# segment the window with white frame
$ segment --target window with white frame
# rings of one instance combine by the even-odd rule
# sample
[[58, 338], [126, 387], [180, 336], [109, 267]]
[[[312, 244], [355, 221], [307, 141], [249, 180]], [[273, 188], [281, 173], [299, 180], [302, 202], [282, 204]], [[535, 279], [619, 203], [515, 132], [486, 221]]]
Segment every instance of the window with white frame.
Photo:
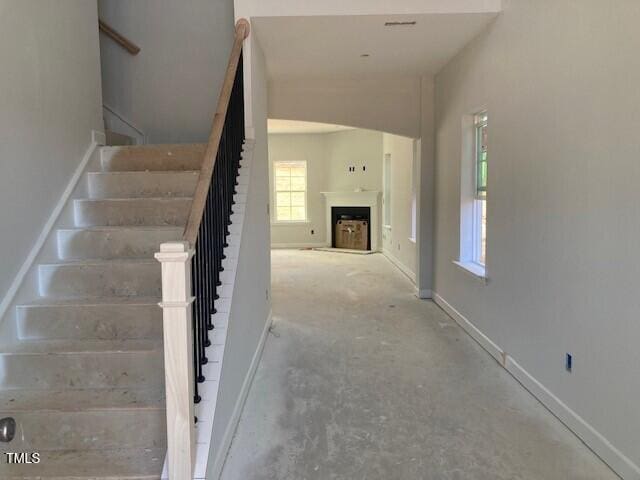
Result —
[[275, 199], [275, 222], [307, 222], [307, 165], [306, 161], [277, 161], [273, 163]]
[[383, 162], [383, 225], [387, 228], [391, 228], [391, 154], [388, 153], [384, 155]]
[[487, 139], [488, 117], [487, 112], [482, 112], [475, 115], [474, 120], [475, 160], [474, 164], [475, 184], [475, 191], [473, 205], [473, 262], [483, 266], [486, 264], [486, 257], [487, 221], [486, 223], [487, 203]]
[[462, 116], [462, 153], [460, 175], [461, 184], [460, 239], [460, 257], [455, 263], [469, 272], [478, 277], [486, 279], [487, 219], [487, 187], [488, 153], [487, 135], [488, 129], [488, 114], [484, 109], [476, 113]]
[[411, 230], [409, 239], [414, 242], [416, 242], [417, 230], [417, 200], [418, 188], [419, 166], [421, 144], [421, 140], [413, 140], [413, 156], [411, 176]]

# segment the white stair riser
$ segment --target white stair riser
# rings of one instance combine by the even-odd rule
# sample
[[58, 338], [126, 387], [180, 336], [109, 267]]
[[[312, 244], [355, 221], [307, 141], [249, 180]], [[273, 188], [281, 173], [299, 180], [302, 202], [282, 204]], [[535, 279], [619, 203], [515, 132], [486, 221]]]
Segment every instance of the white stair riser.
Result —
[[154, 449], [150, 448], [137, 448], [139, 449], [110, 450], [60, 451], [56, 450], [50, 451], [46, 450], [40, 451], [40, 460], [38, 464], [27, 463], [3, 465], [2, 476], [3, 480], [43, 480], [47, 478], [55, 480], [157, 480], [163, 464], [167, 448]]
[[163, 354], [161, 350], [137, 352], [95, 352], [59, 354], [14, 354], [10, 353], [0, 354], [0, 386], [4, 389], [31, 388], [31, 389], [94, 388], [123, 387], [152, 388], [162, 387], [164, 380], [164, 372], [162, 368]]
[[[237, 178], [237, 186], [246, 185], [250, 184], [249, 183], [249, 175], [244, 174], [240, 174]], [[239, 193], [240, 193], [238, 189], [236, 187], [236, 192]]]
[[160, 243], [181, 240], [183, 233], [183, 227], [167, 228], [131, 228], [124, 227], [100, 230], [88, 229], [58, 230], [58, 244], [59, 258], [63, 260], [92, 259], [141, 258], [152, 258], [155, 253], [159, 251]]
[[97, 226], [185, 226], [192, 202], [191, 198], [170, 198], [162, 199], [78, 200], [74, 202], [75, 223], [78, 227]]
[[[220, 298], [230, 298], [232, 295], [233, 289], [233, 285], [224, 284], [218, 287], [218, 294]], [[227, 260], [223, 260], [223, 267], [224, 265]]]
[[229, 315], [228, 312], [219, 312], [213, 315], [213, 323], [216, 328], [226, 328], [228, 325], [228, 319]]
[[44, 297], [52, 297], [56, 296], [69, 298], [90, 297], [109, 297], [136, 296], [161, 297], [161, 268], [159, 262], [149, 261], [151, 262], [108, 262], [92, 264], [64, 264], [40, 265], [39, 269], [40, 281], [40, 294]]
[[73, 412], [47, 411], [24, 412], [0, 411], [2, 417], [12, 417], [16, 420], [18, 433], [11, 446], [14, 451], [66, 450], [75, 449], [83, 450], [92, 449], [119, 449], [147, 447], [166, 448], [166, 414], [163, 408], [131, 409], [83, 411]]
[[103, 171], [155, 171], [200, 170], [206, 145], [185, 145], [167, 145], [128, 147], [101, 147], [101, 158]]
[[36, 340], [53, 339], [94, 339], [107, 340], [130, 339], [162, 339], [162, 311], [156, 303], [144, 305], [112, 305], [108, 304], [96, 305], [26, 305], [17, 307], [17, 318], [18, 334], [20, 339]]
[[92, 172], [88, 174], [89, 196], [94, 199], [115, 198], [173, 197], [190, 197], [194, 194], [199, 175], [199, 171], [169, 172], [147, 172]]

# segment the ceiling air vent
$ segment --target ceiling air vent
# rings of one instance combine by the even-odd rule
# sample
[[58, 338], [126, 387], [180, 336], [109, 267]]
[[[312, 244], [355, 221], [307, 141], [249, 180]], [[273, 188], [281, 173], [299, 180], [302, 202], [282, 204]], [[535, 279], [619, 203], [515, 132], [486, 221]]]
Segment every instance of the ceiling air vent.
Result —
[[416, 21], [389, 21], [384, 23], [385, 26], [411, 26], [416, 25]]

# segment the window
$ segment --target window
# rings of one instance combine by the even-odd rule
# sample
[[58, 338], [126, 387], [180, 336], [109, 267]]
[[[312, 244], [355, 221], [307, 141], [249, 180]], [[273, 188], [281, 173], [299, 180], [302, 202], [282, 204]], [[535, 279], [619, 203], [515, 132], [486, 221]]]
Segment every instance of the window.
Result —
[[387, 228], [391, 228], [391, 154], [388, 153], [384, 155], [383, 164], [383, 225]]
[[487, 281], [486, 267], [487, 227], [487, 195], [488, 149], [487, 137], [488, 127], [488, 116], [486, 110], [481, 110], [477, 113], [463, 116], [462, 121], [462, 153], [460, 175], [461, 184], [460, 239], [460, 258], [453, 262], [475, 276]]
[[306, 161], [275, 161], [274, 167], [275, 205], [275, 218], [276, 222], [307, 222], [306, 199], [306, 189], [307, 185], [306, 168]]
[[417, 235], [417, 196], [418, 190], [419, 168], [419, 163], [421, 151], [421, 140], [413, 140], [413, 158], [411, 176], [411, 189], [412, 187], [411, 196], [411, 231], [409, 239], [415, 243]]
[[474, 120], [475, 154], [475, 188], [473, 220], [473, 246], [474, 244], [473, 259], [474, 262], [483, 266], [486, 264], [486, 212], [487, 190], [487, 136], [488, 116], [486, 112], [476, 114]]

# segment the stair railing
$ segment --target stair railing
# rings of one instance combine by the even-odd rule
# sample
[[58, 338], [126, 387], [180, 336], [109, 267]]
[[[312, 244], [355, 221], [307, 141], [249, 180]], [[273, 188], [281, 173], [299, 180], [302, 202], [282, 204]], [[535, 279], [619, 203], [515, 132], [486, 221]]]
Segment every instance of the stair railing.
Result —
[[99, 18], [99, 31], [105, 34], [124, 49], [128, 51], [132, 55], [136, 55], [140, 52], [140, 48], [134, 43], [116, 30], [104, 21]]
[[167, 450], [168, 472], [170, 480], [191, 480], [193, 475], [196, 446], [195, 433], [195, 406], [200, 400], [198, 385], [205, 381], [203, 366], [207, 364], [207, 348], [210, 344], [209, 334], [216, 327], [213, 323], [224, 250], [233, 207], [233, 199], [245, 132], [242, 57], [243, 41], [249, 36], [249, 22], [241, 18], [236, 24], [234, 43], [220, 93], [189, 216], [182, 242], [163, 243], [155, 256], [162, 264], [162, 300], [167, 426]]

